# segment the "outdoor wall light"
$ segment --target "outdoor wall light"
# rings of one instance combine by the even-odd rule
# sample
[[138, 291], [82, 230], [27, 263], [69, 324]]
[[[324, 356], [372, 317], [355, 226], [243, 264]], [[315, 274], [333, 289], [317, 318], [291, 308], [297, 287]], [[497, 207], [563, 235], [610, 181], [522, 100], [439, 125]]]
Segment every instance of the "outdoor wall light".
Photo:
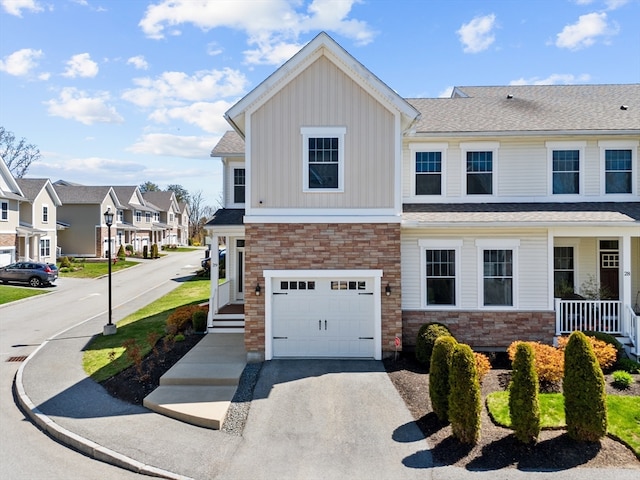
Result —
[[386, 296], [390, 296], [391, 292], [391, 288], [389, 284], [387, 284], [385, 288], [385, 290]]
[[260, 296], [261, 294], [261, 288], [259, 284], [260, 283], [256, 284], [255, 292], [256, 296]]

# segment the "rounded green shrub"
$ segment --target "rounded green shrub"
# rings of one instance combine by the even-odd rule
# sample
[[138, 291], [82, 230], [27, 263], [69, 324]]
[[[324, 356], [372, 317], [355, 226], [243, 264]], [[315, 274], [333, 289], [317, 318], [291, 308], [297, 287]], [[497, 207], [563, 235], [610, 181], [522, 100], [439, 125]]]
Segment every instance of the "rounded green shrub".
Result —
[[512, 378], [509, 388], [509, 409], [512, 425], [517, 439], [526, 444], [536, 442], [540, 431], [539, 383], [535, 367], [535, 355], [533, 349], [529, 344], [522, 342], [517, 346], [512, 368]]
[[568, 435], [575, 440], [595, 442], [607, 434], [607, 412], [604, 376], [594, 353], [591, 345], [584, 333], [577, 331], [572, 333], [565, 349], [565, 354], [563, 385], [563, 390], [565, 401], [565, 413]]
[[155, 242], [152, 246], [151, 251], [151, 257], [152, 259], [156, 259], [159, 258], [159, 253], [158, 246]]
[[437, 338], [441, 336], [452, 336], [448, 328], [443, 324], [436, 322], [433, 322], [422, 325], [420, 328], [416, 340], [416, 345], [415, 354], [417, 361], [429, 367], [434, 344]]
[[473, 350], [466, 344], [457, 344], [453, 352], [449, 380], [450, 387], [448, 416], [451, 423], [453, 436], [462, 443], [475, 444], [479, 440], [481, 421], [481, 393]]
[[126, 253], [125, 255], [125, 250], [123, 245], [120, 245], [120, 246], [117, 252], [116, 256], [121, 260], [125, 259]]
[[192, 324], [194, 331], [200, 333], [206, 331], [207, 317], [207, 311], [200, 309], [193, 312], [191, 320], [192, 320]]
[[589, 336], [605, 342], [612, 345], [616, 350], [617, 360], [620, 360], [624, 354], [624, 346], [612, 335], [607, 333], [594, 331], [584, 331], [585, 335]]
[[640, 373], [640, 363], [628, 358], [622, 358], [617, 362], [616, 366], [615, 366], [617, 370], [622, 370], [632, 374]]
[[431, 358], [429, 380], [429, 392], [432, 408], [440, 421], [444, 422], [448, 422], [449, 398], [450, 389], [449, 384], [449, 377], [452, 358], [457, 342], [452, 336], [441, 336], [436, 339]]
[[69, 269], [71, 267], [71, 263], [70, 259], [66, 256], [64, 256], [60, 261], [60, 267]]
[[621, 370], [613, 372], [612, 376], [613, 378], [613, 386], [619, 389], [626, 389], [630, 387], [634, 380], [632, 375], [628, 372]]

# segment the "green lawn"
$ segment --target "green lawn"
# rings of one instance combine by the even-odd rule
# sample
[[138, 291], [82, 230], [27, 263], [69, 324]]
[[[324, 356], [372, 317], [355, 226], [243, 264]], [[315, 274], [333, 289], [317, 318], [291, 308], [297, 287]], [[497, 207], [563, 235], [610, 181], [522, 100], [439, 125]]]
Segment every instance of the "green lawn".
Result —
[[[58, 264], [60, 277], [83, 278], [96, 278], [108, 274], [108, 266], [107, 262], [89, 262], [76, 261], [72, 262], [70, 271], [64, 271], [65, 269], [60, 268], [60, 264]], [[112, 264], [112, 272], [114, 272], [137, 265], [137, 262], [125, 261], [118, 261], [114, 264]]]
[[125, 349], [123, 345], [128, 339], [134, 339], [141, 348], [143, 357], [149, 352], [152, 346], [148, 344], [148, 337], [150, 333], [160, 336], [164, 336], [166, 319], [175, 308], [185, 305], [201, 303], [208, 300], [210, 289], [210, 279], [195, 278], [182, 284], [177, 288], [165, 296], [141, 309], [117, 323], [117, 334], [110, 336], [97, 335], [90, 343], [84, 352], [83, 361], [83, 367], [86, 373], [97, 382], [102, 381], [129, 367], [131, 363], [125, 354]]
[[[608, 427], [608, 433], [632, 448], [636, 455], [640, 458], [640, 396], [607, 395]], [[541, 393], [539, 396], [542, 428], [559, 428], [566, 427], [564, 412], [564, 396], [559, 393]], [[508, 404], [509, 400], [508, 391], [490, 393], [487, 398], [487, 405], [491, 418], [499, 425], [510, 428], [511, 424]]]
[[4, 304], [42, 294], [48, 292], [45, 290], [30, 288], [26, 288], [15, 286], [4, 285], [0, 285], [0, 304]]

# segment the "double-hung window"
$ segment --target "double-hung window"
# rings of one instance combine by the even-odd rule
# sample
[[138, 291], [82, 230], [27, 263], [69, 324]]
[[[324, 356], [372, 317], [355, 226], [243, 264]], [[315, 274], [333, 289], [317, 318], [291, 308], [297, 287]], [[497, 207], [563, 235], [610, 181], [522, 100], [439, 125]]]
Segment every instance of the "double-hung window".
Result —
[[40, 256], [44, 258], [45, 257], [49, 257], [50, 255], [50, 239], [46, 238], [40, 240]]
[[637, 182], [638, 174], [638, 162], [637, 153], [640, 142], [635, 140], [605, 140], [597, 142], [600, 148], [601, 168], [601, 192], [605, 195], [628, 195], [637, 194], [638, 188]]
[[8, 213], [9, 209], [8, 202], [4, 201], [3, 201], [1, 202], [0, 203], [0, 220], [5, 221], [9, 220], [8, 219]]
[[43, 205], [42, 208], [42, 221], [43, 223], [47, 223], [48, 221], [48, 212], [49, 210], [47, 205]]
[[570, 246], [559, 246], [554, 248], [554, 295], [559, 298], [563, 297], [566, 293], [573, 293], [575, 290], [574, 247]]
[[482, 301], [481, 305], [485, 307], [516, 307], [517, 291], [517, 256], [519, 240], [476, 240], [479, 252], [479, 270], [482, 275], [480, 283], [480, 293], [479, 297]]
[[346, 132], [346, 127], [303, 127], [301, 131], [303, 142], [303, 190], [308, 192], [321, 191], [340, 192], [344, 191], [344, 139]]
[[142, 216], [140, 211], [136, 211], [135, 214], [136, 222], [141, 222], [142, 218]]
[[464, 176], [465, 181], [464, 190], [465, 194], [470, 196], [481, 195], [492, 195], [496, 194], [496, 179], [497, 153], [499, 145], [497, 142], [479, 142], [475, 143], [461, 143], [462, 158], [464, 163], [463, 167], [466, 173]]
[[233, 173], [233, 187], [234, 203], [239, 204], [245, 203], [245, 168], [234, 168]]
[[462, 240], [450, 240], [420, 239], [419, 244], [422, 251], [422, 281], [424, 297], [423, 304], [427, 307], [454, 307], [459, 305], [460, 253]]
[[587, 142], [546, 142], [549, 170], [549, 190], [552, 195], [579, 195], [583, 191], [584, 179], [584, 153]]
[[444, 195], [444, 168], [446, 160], [446, 156], [447, 144], [412, 144], [410, 148], [412, 156], [414, 175], [414, 181], [413, 194], [417, 196], [428, 195]]

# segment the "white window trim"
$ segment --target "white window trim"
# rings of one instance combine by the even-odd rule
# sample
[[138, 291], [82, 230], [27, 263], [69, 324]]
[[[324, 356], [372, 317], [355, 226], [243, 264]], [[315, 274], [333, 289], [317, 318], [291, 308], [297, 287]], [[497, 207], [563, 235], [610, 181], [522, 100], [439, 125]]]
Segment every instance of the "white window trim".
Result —
[[[478, 239], [474, 242], [477, 248], [477, 273], [478, 297], [477, 305], [479, 310], [517, 310], [519, 302], [519, 255], [520, 239]], [[512, 250], [512, 259], [513, 263], [512, 274], [512, 290], [513, 305], [508, 306], [484, 305], [484, 250]]]
[[46, 237], [40, 239], [39, 253], [41, 258], [49, 258], [51, 255], [51, 239]]
[[[461, 284], [462, 278], [461, 271], [461, 252], [463, 244], [463, 239], [419, 239], [418, 244], [420, 248], [420, 304], [422, 309], [429, 310], [456, 310], [461, 308]], [[455, 250], [455, 305], [428, 305], [426, 293], [426, 250], [436, 250], [434, 249], [449, 250]]]
[[[340, 193], [344, 192], [344, 166], [345, 162], [344, 153], [345, 155], [344, 143], [346, 132], [346, 127], [301, 127], [302, 144], [303, 164], [302, 178], [303, 192], [308, 193]], [[338, 137], [338, 188], [319, 189], [315, 188], [309, 188], [308, 176], [309, 170], [308, 139], [316, 137]], [[245, 201], [246, 199], [246, 191], [245, 193]]]
[[[42, 223], [47, 224], [45, 223], [49, 223], [50, 210], [48, 204], [43, 204], [41, 208], [42, 214]], [[45, 218], [45, 208], [46, 210], [46, 221]]]
[[[446, 196], [446, 179], [447, 153], [449, 145], [448, 143], [414, 143], [410, 145], [410, 160], [411, 164], [410, 169], [411, 173], [410, 188], [410, 197], [418, 199], [428, 199], [441, 198]], [[441, 195], [420, 195], [416, 194], [416, 154], [422, 152], [441, 152]]]
[[[3, 201], [1, 202], [0, 203], [0, 221], [9, 221], [9, 202]], [[3, 213], [6, 212], [6, 218], [3, 218]]]
[[569, 247], [573, 248], [573, 253], [574, 267], [573, 271], [574, 275], [574, 287], [575, 293], [579, 293], [580, 285], [578, 281], [580, 277], [580, 273], [579, 268], [580, 264], [578, 260], [579, 256], [579, 250], [580, 242], [572, 240], [570, 241], [566, 241], [561, 237], [553, 237], [551, 252], [551, 279], [550, 283], [551, 289], [551, 297], [555, 298], [555, 286], [554, 282], [555, 278], [555, 271], [554, 260], [555, 256], [554, 249], [556, 247]]
[[[547, 150], [548, 182], [548, 196], [556, 199], [560, 198], [564, 199], [579, 198], [584, 196], [585, 188], [585, 157], [586, 141], [549, 141], [544, 143]], [[557, 151], [560, 150], [579, 150], [579, 194], [553, 194], [553, 151]]]
[[[242, 207], [246, 205], [247, 193], [247, 171], [246, 167], [244, 163], [237, 163], [235, 164], [230, 164], [230, 185], [231, 189], [229, 201], [229, 204], [234, 207]], [[236, 188], [235, 179], [235, 171], [241, 169], [245, 171], [245, 182], [244, 186], [245, 192], [245, 202], [235, 202], [235, 186]]]
[[[609, 140], [607, 141], [599, 141], [598, 146], [600, 149], [600, 187], [601, 195], [609, 199], [626, 198], [638, 196], [638, 148], [640, 141], [626, 140], [627, 141]], [[630, 148], [632, 157], [631, 173], [632, 181], [632, 191], [628, 194], [606, 194], [605, 161], [605, 154], [606, 150], [616, 150], [618, 149], [622, 150]]]
[[[462, 180], [462, 188], [461, 193], [466, 200], [479, 199], [475, 201], [484, 201], [483, 199], [490, 197], [494, 197], [498, 196], [498, 183], [497, 179], [498, 175], [498, 153], [500, 146], [500, 142], [460, 142], [461, 156], [461, 162], [460, 169]], [[492, 194], [483, 195], [477, 194], [467, 194], [467, 170], [466, 166], [467, 158], [467, 152], [476, 152], [478, 151], [488, 151], [492, 152]]]

